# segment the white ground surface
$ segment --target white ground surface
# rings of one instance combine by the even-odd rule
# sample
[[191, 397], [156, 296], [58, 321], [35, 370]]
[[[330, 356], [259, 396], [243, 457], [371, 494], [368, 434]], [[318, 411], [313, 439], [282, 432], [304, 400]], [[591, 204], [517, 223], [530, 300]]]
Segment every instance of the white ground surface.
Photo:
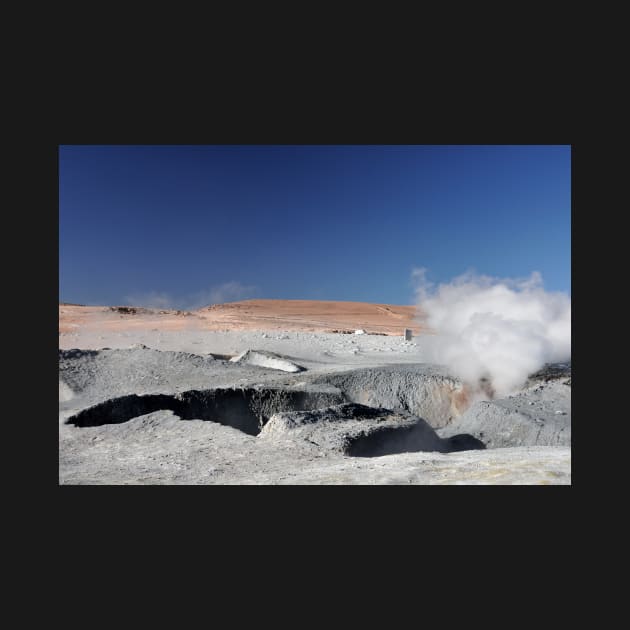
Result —
[[[414, 484], [571, 484], [571, 447], [532, 447], [502, 448], [444, 454], [422, 452], [362, 458], [270, 447], [235, 429], [210, 422], [157, 417], [147, 423], [145, 416], [119, 425], [81, 428], [63, 424], [66, 411], [60, 413], [60, 461], [59, 480], [61, 484]], [[174, 350], [200, 354], [236, 355], [248, 349], [266, 350], [288, 356], [311, 372], [333, 372], [352, 368], [424, 362], [422, 336], [407, 342], [401, 337], [320, 333], [244, 331], [187, 331], [160, 332], [153, 330], [128, 332], [92, 333], [79, 331], [61, 334], [58, 341], [61, 349], [127, 348], [137, 343], [161, 350]], [[72, 396], [60, 384], [60, 402]]]
[[159, 350], [169, 350], [203, 354], [211, 353], [236, 355], [248, 349], [265, 350], [296, 358], [306, 363], [309, 370], [333, 370], [382, 365], [394, 363], [414, 363], [423, 362], [421, 336], [407, 343], [403, 337], [324, 333], [257, 331], [150, 331], [92, 333], [88, 332], [61, 333], [59, 337], [59, 349], [80, 348], [85, 349], [126, 348], [138, 342]]

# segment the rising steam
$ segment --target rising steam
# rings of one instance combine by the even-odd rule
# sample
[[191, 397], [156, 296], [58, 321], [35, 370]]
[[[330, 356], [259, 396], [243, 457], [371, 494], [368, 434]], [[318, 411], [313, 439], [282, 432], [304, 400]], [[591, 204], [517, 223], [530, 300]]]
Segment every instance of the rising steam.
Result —
[[425, 337], [424, 349], [428, 360], [448, 366], [455, 375], [478, 391], [482, 379], [487, 379], [496, 395], [506, 395], [523, 385], [529, 375], [542, 367], [545, 363], [570, 360], [571, 351], [571, 301], [568, 294], [544, 291], [540, 274], [535, 272], [526, 280], [499, 279], [468, 273], [454, 279], [451, 283], [436, 286], [426, 281], [426, 269], [415, 269], [413, 273], [421, 319], [435, 334]]

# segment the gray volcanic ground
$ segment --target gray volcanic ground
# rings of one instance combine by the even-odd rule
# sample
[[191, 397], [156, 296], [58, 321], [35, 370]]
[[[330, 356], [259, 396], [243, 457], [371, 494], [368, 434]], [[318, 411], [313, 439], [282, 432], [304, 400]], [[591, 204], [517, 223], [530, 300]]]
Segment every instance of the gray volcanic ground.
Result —
[[59, 483], [63, 484], [571, 484], [571, 363], [547, 366], [509, 397], [476, 401], [469, 390], [443, 367], [424, 362], [422, 336], [406, 342], [403, 337], [314, 332], [185, 330], [77, 331], [60, 335], [59, 366]]

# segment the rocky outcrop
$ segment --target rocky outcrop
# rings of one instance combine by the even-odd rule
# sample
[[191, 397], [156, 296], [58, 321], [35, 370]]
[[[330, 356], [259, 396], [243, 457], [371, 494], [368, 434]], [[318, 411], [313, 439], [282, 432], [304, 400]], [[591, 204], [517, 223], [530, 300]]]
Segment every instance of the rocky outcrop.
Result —
[[398, 365], [394, 367], [364, 368], [313, 377], [313, 382], [333, 385], [343, 391], [349, 401], [370, 406], [404, 411], [423, 418], [434, 428], [443, 427], [459, 416], [467, 404], [466, 393], [461, 383], [446, 373], [442, 368], [426, 364], [418, 365]]
[[439, 432], [442, 437], [448, 437], [460, 433], [470, 434], [484, 442], [490, 448], [524, 446], [571, 446], [571, 394], [570, 379], [559, 379], [542, 383], [515, 395], [491, 401], [481, 401], [474, 404], [461, 416]]
[[304, 371], [305, 368], [296, 364], [286, 357], [269, 351], [253, 350], [247, 350], [230, 359], [231, 362], [269, 368], [293, 373]]

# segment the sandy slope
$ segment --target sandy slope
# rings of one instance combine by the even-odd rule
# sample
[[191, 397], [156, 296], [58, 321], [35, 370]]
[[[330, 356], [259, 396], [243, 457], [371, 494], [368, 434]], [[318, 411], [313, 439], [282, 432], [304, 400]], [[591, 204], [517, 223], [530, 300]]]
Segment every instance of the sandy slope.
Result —
[[134, 315], [112, 311], [109, 306], [84, 306], [59, 304], [59, 333], [72, 333], [78, 329], [112, 331], [151, 329], [162, 331], [177, 330], [273, 330], [323, 332], [360, 329], [392, 335], [401, 335], [404, 328], [411, 328], [417, 335], [421, 329], [416, 319], [417, 314], [415, 306], [402, 306], [356, 302], [297, 300], [249, 300], [210, 306], [191, 312], [151, 309], [139, 309]]

